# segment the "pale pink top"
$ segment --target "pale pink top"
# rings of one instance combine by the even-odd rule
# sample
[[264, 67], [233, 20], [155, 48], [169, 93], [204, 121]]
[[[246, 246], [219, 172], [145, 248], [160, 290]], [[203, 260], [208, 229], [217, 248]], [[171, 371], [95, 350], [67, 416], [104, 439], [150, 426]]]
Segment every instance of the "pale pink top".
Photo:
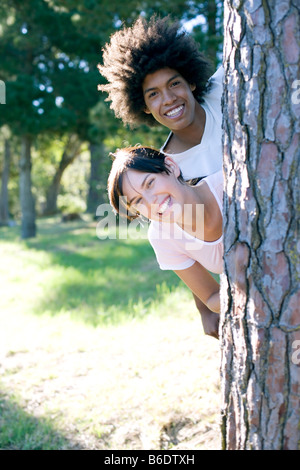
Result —
[[[155, 252], [159, 265], [162, 270], [181, 270], [189, 268], [197, 261], [204, 267], [211, 272], [220, 274], [223, 270], [223, 236], [213, 242], [206, 242], [194, 237], [185, 231], [178, 225], [165, 223], [151, 222], [148, 232], [148, 238]], [[201, 179], [207, 183], [218, 204], [219, 208], [222, 214], [223, 202], [223, 175], [222, 170]]]

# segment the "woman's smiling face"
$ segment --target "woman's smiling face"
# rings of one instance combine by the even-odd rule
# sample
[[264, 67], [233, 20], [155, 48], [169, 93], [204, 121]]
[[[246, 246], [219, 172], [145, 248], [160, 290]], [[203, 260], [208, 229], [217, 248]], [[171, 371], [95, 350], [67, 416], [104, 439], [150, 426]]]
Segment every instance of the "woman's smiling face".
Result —
[[[177, 180], [180, 173], [178, 166], [172, 162], [170, 166], [171, 170], [171, 174], [163, 173], [146, 173], [131, 169], [127, 170], [123, 177], [122, 190], [123, 196], [127, 197], [127, 202], [131, 210], [138, 213], [151, 220], [170, 222], [181, 222], [184, 198], [184, 185]], [[167, 159], [166, 163], [170, 163], [171, 159]]]
[[157, 122], [167, 127], [174, 132], [181, 130], [193, 123], [195, 115], [195, 107], [197, 103], [192, 92], [196, 86], [188, 83], [176, 70], [168, 68], [164, 68], [146, 76], [143, 83], [143, 90], [146, 107], [145, 112], [153, 115]]

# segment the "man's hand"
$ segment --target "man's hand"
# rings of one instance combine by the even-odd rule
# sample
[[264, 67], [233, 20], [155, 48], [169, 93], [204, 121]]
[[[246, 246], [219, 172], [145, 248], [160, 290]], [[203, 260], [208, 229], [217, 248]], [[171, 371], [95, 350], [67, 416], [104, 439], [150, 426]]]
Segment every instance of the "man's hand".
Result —
[[211, 311], [197, 296], [193, 294], [194, 295], [194, 299], [198, 310], [201, 316], [204, 333], [217, 339], [219, 339], [219, 325], [220, 315], [217, 313]]
[[200, 312], [204, 331], [206, 335], [209, 335], [217, 339], [219, 339], [219, 325], [220, 315], [214, 312], [208, 311], [202, 311], [204, 312]]

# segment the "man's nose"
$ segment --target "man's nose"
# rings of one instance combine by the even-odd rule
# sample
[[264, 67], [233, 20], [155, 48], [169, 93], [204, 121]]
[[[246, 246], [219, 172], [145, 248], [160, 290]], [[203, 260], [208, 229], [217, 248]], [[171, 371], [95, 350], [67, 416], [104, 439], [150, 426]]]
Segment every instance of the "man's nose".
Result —
[[164, 105], [167, 105], [173, 103], [176, 98], [175, 94], [169, 89], [168, 89], [164, 91], [163, 96], [163, 101]]

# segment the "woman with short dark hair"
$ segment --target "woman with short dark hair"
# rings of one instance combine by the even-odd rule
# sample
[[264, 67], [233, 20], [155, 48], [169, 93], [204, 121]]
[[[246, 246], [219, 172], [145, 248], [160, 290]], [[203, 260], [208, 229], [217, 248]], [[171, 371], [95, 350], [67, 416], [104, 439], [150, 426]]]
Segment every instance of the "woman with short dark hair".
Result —
[[[129, 219], [141, 216], [158, 223], [154, 227], [150, 225], [149, 231], [154, 231], [151, 242], [161, 269], [169, 269], [174, 271], [187, 285], [198, 298], [213, 312], [220, 313], [219, 285], [208, 271], [215, 273], [221, 273], [223, 269], [222, 205], [223, 180], [221, 171], [202, 179], [193, 186], [183, 180], [179, 167], [171, 158], [152, 148], [137, 146], [119, 150], [114, 154], [115, 158], [108, 180], [108, 191], [110, 203], [116, 213], [124, 213], [120, 209], [121, 205], [127, 209], [126, 214]], [[168, 243], [167, 250], [165, 243], [166, 239]], [[157, 226], [161, 229], [156, 232]]]

